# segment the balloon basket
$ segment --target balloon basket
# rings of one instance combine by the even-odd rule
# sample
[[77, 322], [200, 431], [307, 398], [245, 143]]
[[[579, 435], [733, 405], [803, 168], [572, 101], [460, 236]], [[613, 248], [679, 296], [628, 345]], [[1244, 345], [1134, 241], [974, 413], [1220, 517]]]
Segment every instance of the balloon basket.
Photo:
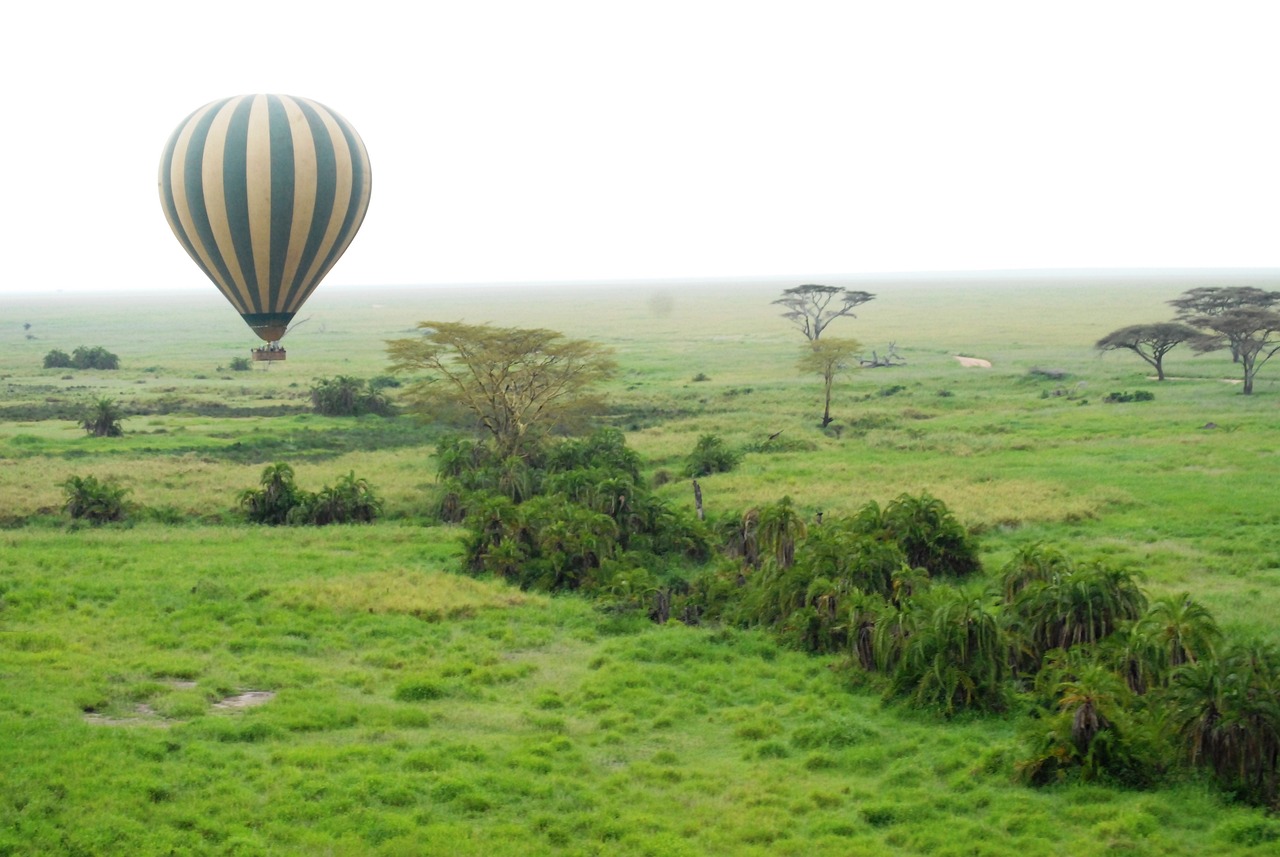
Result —
[[282, 361], [286, 359], [286, 353], [285, 349], [277, 347], [275, 348], [265, 347], [250, 350], [254, 361]]

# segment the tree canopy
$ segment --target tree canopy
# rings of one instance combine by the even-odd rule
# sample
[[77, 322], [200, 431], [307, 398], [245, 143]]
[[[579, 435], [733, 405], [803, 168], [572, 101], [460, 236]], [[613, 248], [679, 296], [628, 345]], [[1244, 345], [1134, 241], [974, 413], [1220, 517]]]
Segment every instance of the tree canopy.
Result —
[[508, 328], [452, 322], [424, 321], [417, 326], [424, 332], [420, 338], [389, 341], [388, 348], [392, 372], [425, 373], [425, 377], [405, 389], [409, 410], [422, 415], [437, 415], [442, 411], [464, 411], [491, 437], [500, 456], [524, 455], [530, 442], [554, 429], [566, 427], [602, 410], [603, 404], [592, 390], [617, 372], [611, 350], [593, 341], [567, 339], [559, 332], [543, 329]]
[[1253, 383], [1257, 372], [1280, 348], [1280, 312], [1255, 306], [1231, 309], [1216, 315], [1204, 315], [1191, 318], [1191, 324], [1211, 331], [1211, 335], [1200, 338], [1193, 344], [1197, 351], [1206, 352], [1229, 347], [1241, 366], [1243, 377], [1243, 394], [1248, 395], [1253, 392]]
[[1141, 357], [1155, 369], [1159, 381], [1164, 381], [1163, 357], [1178, 344], [1195, 340], [1201, 335], [1196, 329], [1179, 322], [1163, 322], [1151, 324], [1133, 325], [1116, 330], [1098, 340], [1094, 347], [1101, 351], [1127, 349]]
[[[1201, 328], [1213, 328], [1207, 321], [1237, 310], [1246, 309], [1272, 309], [1280, 300], [1280, 293], [1247, 286], [1226, 287], [1198, 287], [1187, 290], [1178, 297], [1167, 302], [1176, 309], [1176, 319], [1187, 322]], [[1233, 362], [1240, 362], [1241, 358], [1236, 343], [1228, 338], [1225, 346], [1231, 348]]]
[[841, 287], [813, 284], [806, 284], [784, 290], [782, 297], [772, 302], [787, 308], [782, 316], [795, 324], [811, 342], [818, 340], [825, 329], [833, 320], [842, 316], [854, 317], [853, 309], [874, 299], [876, 295], [863, 291], [856, 291]]

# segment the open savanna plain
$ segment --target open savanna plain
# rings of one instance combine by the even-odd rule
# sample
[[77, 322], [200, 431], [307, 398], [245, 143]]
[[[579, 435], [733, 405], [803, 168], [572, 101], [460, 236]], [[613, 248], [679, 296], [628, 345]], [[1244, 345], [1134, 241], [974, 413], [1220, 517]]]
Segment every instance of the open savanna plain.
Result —
[[[1241, 396], [1229, 355], [1171, 352], [1161, 384], [1133, 354], [1097, 354], [1091, 344], [1117, 327], [1169, 319], [1167, 300], [1199, 282], [1132, 278], [1075, 282], [974, 278], [946, 283], [906, 280], [848, 283], [878, 296], [829, 329], [883, 355], [892, 342], [906, 365], [852, 371], [835, 381], [832, 426], [821, 430], [822, 382], [796, 369], [804, 340], [771, 303], [788, 283], [320, 290], [287, 340], [288, 361], [229, 370], [253, 341], [217, 295], [36, 295], [0, 297], [0, 829], [0, 854], [380, 854], [927, 855], [1264, 854], [1280, 847], [1280, 820], [1229, 799], [1196, 772], [1176, 772], [1146, 791], [1088, 782], [1031, 789], [1013, 780], [1028, 724], [1025, 711], [948, 718], [883, 700], [879, 688], [837, 659], [791, 651], [762, 629], [653, 623], [573, 596], [547, 596], [460, 574], [461, 530], [432, 523], [437, 427], [401, 417], [328, 418], [310, 413], [309, 388], [318, 377], [385, 375], [385, 341], [413, 335], [423, 319], [550, 328], [613, 347], [620, 372], [607, 390], [610, 414], [670, 505], [693, 511], [684, 458], [709, 433], [746, 452], [736, 469], [699, 480], [711, 519], [788, 497], [808, 520], [923, 491], [941, 499], [978, 538], [987, 575], [1033, 542], [1139, 573], [1149, 596], [1189, 593], [1208, 607], [1228, 635], [1277, 643], [1280, 606], [1280, 365], [1263, 368], [1254, 396]], [[272, 462], [290, 463], [301, 488], [315, 490], [353, 472], [384, 498], [384, 516], [372, 525], [271, 528], [244, 524], [236, 499]], [[124, 525], [75, 525], [62, 511], [66, 479], [91, 475], [126, 486], [134, 509]], [[120, 356], [119, 371], [41, 369], [45, 352], [99, 345]], [[76, 416], [102, 396], [125, 410], [122, 438], [88, 438]], [[1153, 392], [1152, 401], [1106, 404], [1108, 393]], [[987, 359], [991, 368], [964, 368], [956, 356]]]

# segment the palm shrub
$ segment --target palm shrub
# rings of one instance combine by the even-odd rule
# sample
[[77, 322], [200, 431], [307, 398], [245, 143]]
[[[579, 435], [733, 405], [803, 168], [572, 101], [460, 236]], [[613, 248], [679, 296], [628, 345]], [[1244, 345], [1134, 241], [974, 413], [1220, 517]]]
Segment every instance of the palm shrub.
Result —
[[626, 446], [625, 435], [617, 428], [602, 428], [586, 438], [564, 440], [547, 451], [545, 468], [551, 472], [577, 470], [585, 468], [599, 468], [624, 474], [637, 484], [641, 481], [641, 459], [638, 453]]
[[807, 532], [807, 527], [788, 496], [773, 504], [768, 504], [760, 509], [756, 518], [755, 538], [761, 556], [772, 560], [784, 569], [794, 565], [796, 548]]
[[1103, 779], [1134, 786], [1150, 785], [1165, 766], [1157, 724], [1147, 716], [1148, 710], [1139, 704], [1125, 680], [1108, 666], [1090, 658], [1081, 648], [1068, 652], [1059, 650], [1048, 662], [1037, 678], [1037, 687], [1047, 698], [1045, 709], [1036, 715], [1026, 730], [1027, 755], [1015, 764], [1016, 777], [1029, 784], [1043, 785], [1075, 778], [1086, 781]]
[[1280, 757], [1280, 652], [1270, 646], [1252, 644], [1234, 647], [1218, 659], [1203, 659], [1183, 665], [1174, 675], [1169, 692], [1172, 728], [1192, 764], [1209, 769], [1222, 786], [1245, 800], [1275, 808], [1280, 797], [1277, 786]]
[[74, 368], [83, 369], [114, 370], [119, 369], [119, 357], [100, 346], [89, 347], [80, 346], [73, 350], [71, 357], [71, 364]]
[[911, 589], [913, 584], [908, 581], [906, 557], [895, 542], [868, 536], [852, 521], [842, 518], [828, 518], [821, 526], [810, 528], [796, 552], [795, 563], [810, 575], [848, 581], [849, 587], [890, 599], [902, 586]]
[[904, 610], [906, 622], [902, 624], [901, 649], [891, 673], [888, 695], [904, 698], [916, 705], [935, 709], [949, 716], [963, 710], [1000, 711], [1007, 706], [1007, 642], [999, 621], [996, 600], [982, 593], [976, 594], [948, 587], [936, 587], [925, 595], [910, 601]]
[[980, 570], [977, 542], [941, 500], [925, 493], [917, 497], [904, 493], [886, 505], [880, 517], [880, 524], [884, 531], [899, 544], [906, 556], [909, 565], [927, 569], [931, 575], [965, 576]]
[[288, 523], [290, 512], [304, 501], [304, 497], [295, 484], [294, 470], [286, 463], [279, 462], [264, 468], [260, 477], [259, 489], [247, 489], [240, 494], [238, 502], [250, 522], [272, 525], [279, 525]]
[[314, 413], [330, 416], [359, 416], [370, 414], [381, 416], [389, 416], [394, 412], [390, 400], [382, 389], [372, 389], [364, 379], [340, 375], [333, 378], [321, 378], [314, 381], [310, 389], [310, 395]]
[[50, 368], [72, 368], [72, 361], [71, 356], [64, 351], [59, 349], [53, 349], [46, 353], [43, 359], [43, 367], [47, 369]]
[[89, 435], [96, 437], [118, 437], [124, 433], [120, 424], [123, 419], [123, 412], [117, 404], [111, 398], [103, 397], [98, 399], [88, 410], [82, 422], [82, 426]]
[[[894, 593], [895, 576], [907, 570], [900, 549], [892, 542], [873, 539], [861, 533], [841, 519], [834, 519], [808, 531], [808, 536], [794, 546], [793, 554], [775, 552], [746, 580], [735, 616], [743, 624], [773, 627], [790, 643], [811, 652], [839, 652], [852, 644], [850, 635], [855, 627], [850, 618], [851, 604], [878, 600], [881, 607]], [[760, 510], [756, 518], [763, 522], [766, 543], [776, 521], [789, 518], [790, 503]], [[792, 565], [780, 562], [790, 556]], [[862, 641], [869, 647], [869, 636]]]
[[625, 446], [625, 437], [615, 429], [603, 429], [587, 437], [549, 445], [527, 446], [520, 455], [496, 456], [488, 445], [459, 437], [446, 438], [437, 449], [444, 512], [462, 521], [470, 532], [464, 543], [464, 564], [473, 573], [495, 573], [527, 588], [593, 590], [605, 585], [608, 575], [601, 570], [606, 562], [627, 556], [628, 563], [658, 572], [675, 563], [706, 560], [710, 550], [705, 527], [682, 516], [654, 494], [641, 477], [639, 457]]
[[599, 582], [598, 572], [603, 561], [617, 555], [618, 530], [616, 522], [610, 517], [569, 501], [561, 495], [542, 496], [523, 505], [521, 510], [535, 536], [536, 557], [529, 562], [528, 574], [521, 585], [548, 591], [573, 590]]
[[1045, 653], [1055, 648], [1068, 649], [1076, 645], [1097, 643], [1120, 628], [1123, 623], [1138, 620], [1146, 610], [1147, 601], [1134, 575], [1128, 571], [1096, 564], [1083, 567], [1068, 566], [1055, 572], [1048, 580], [1031, 583], [1019, 592], [1009, 606], [1016, 646], [1021, 656], [1021, 665], [1030, 673], [1036, 672]]
[[65, 496], [64, 510], [75, 520], [84, 520], [96, 525], [125, 520], [129, 509], [124, 497], [130, 492], [109, 479], [99, 480], [96, 476], [89, 475], [84, 477], [72, 476], [62, 483]]
[[1208, 608], [1192, 599], [1187, 592], [1176, 596], [1168, 596], [1155, 600], [1138, 625], [1138, 631], [1152, 638], [1161, 649], [1169, 668], [1173, 669], [1211, 657], [1223, 636]]
[[1019, 594], [1031, 584], [1049, 582], [1062, 573], [1070, 571], [1072, 564], [1070, 559], [1059, 549], [1041, 542], [1037, 542], [1020, 548], [1000, 571], [1004, 602], [1008, 604], [1013, 603]]
[[333, 486], [325, 486], [317, 493], [299, 497], [299, 502], [287, 515], [288, 522], [311, 524], [320, 526], [338, 523], [368, 523], [374, 521], [382, 512], [382, 502], [365, 479], [359, 478], [351, 471]]
[[707, 434], [699, 438], [694, 449], [685, 460], [684, 475], [696, 478], [702, 476], [731, 471], [737, 466], [741, 458], [740, 453], [729, 448], [718, 435]]

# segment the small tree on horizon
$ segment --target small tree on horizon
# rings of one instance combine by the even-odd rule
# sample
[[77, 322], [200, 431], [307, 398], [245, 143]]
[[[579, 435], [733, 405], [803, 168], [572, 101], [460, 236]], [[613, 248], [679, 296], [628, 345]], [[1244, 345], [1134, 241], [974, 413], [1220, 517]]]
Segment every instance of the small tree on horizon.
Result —
[[1202, 334], [1194, 328], [1179, 322], [1165, 322], [1163, 323], [1133, 325], [1113, 331], [1097, 341], [1095, 348], [1102, 352], [1124, 349], [1129, 350], [1138, 355], [1155, 369], [1158, 381], [1164, 381], [1163, 357], [1179, 344], [1196, 340]]
[[797, 326], [810, 341], [816, 341], [829, 324], [837, 318], [844, 316], [856, 317], [852, 312], [854, 308], [874, 299], [876, 295], [863, 291], [850, 290], [842, 287], [812, 284], [784, 289], [782, 297], [772, 302], [787, 308], [782, 316]]

